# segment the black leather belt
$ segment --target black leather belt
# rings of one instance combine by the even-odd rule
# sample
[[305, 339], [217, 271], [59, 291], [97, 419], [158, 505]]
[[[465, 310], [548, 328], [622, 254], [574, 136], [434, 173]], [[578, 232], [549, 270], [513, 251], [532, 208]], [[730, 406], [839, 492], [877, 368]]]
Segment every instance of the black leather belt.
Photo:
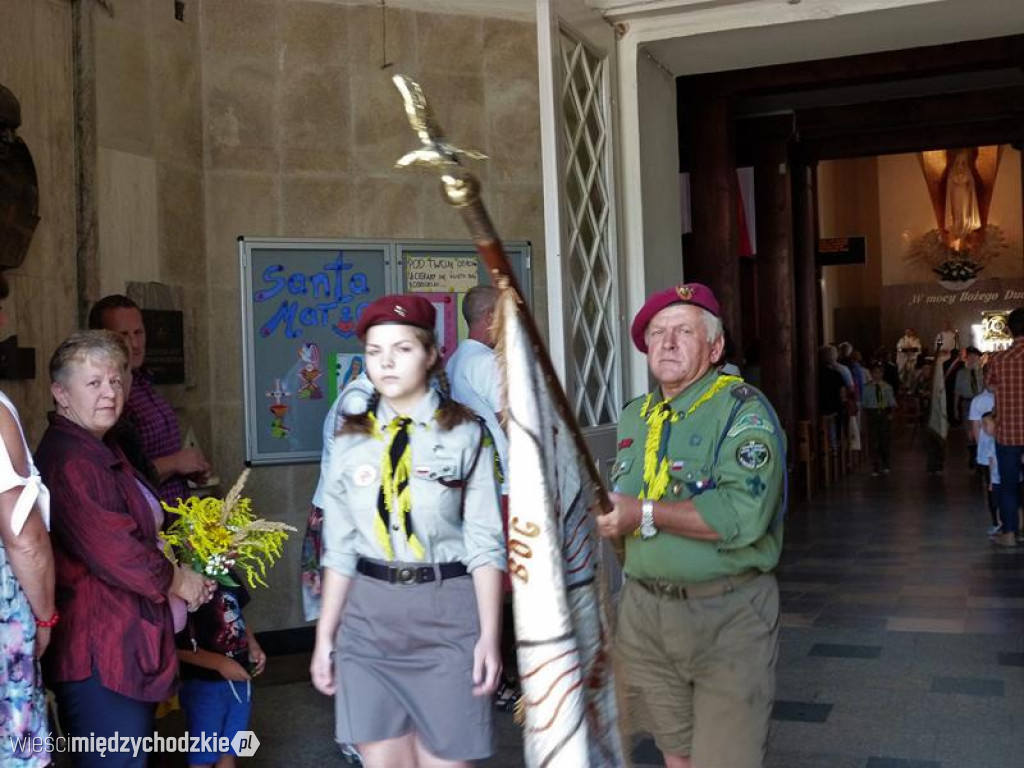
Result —
[[460, 562], [450, 562], [433, 565], [415, 566], [393, 566], [377, 563], [360, 558], [357, 562], [356, 568], [359, 573], [371, 578], [394, 584], [409, 585], [427, 583], [436, 581], [439, 573], [441, 580], [461, 577], [467, 575], [468, 571], [465, 565]]

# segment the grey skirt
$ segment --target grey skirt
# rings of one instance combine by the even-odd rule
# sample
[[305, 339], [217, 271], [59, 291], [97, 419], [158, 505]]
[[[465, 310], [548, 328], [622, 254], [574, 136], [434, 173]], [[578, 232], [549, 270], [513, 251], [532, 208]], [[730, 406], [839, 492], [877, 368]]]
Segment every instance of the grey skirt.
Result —
[[335, 667], [338, 683], [336, 698], [336, 737], [339, 743], [358, 744], [396, 738], [414, 731], [431, 754], [447, 760], [481, 760], [494, 753], [491, 696], [475, 697], [472, 692], [473, 649], [479, 637], [479, 619], [472, 577], [468, 576], [414, 585], [391, 584], [359, 574], [353, 577], [336, 642]]

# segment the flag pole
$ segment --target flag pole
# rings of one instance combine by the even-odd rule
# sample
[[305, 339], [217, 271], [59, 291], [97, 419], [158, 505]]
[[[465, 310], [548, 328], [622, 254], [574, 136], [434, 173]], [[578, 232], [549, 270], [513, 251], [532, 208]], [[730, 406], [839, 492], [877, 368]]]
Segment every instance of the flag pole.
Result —
[[[586, 470], [594, 487], [597, 504], [602, 510], [611, 511], [612, 505], [601, 477], [532, 315], [526, 308], [522, 292], [480, 194], [481, 187], [477, 178], [462, 164], [462, 158], [485, 159], [485, 155], [477, 151], [459, 149], [445, 140], [418, 83], [399, 73], [391, 79], [402, 95], [405, 110], [411, 126], [421, 140], [421, 147], [404, 155], [395, 165], [400, 168], [417, 167], [440, 172], [443, 198], [459, 211], [470, 233], [479, 254], [486, 264], [494, 286], [506, 286], [512, 290], [529, 339], [551, 392], [557, 412], [570, 431], [579, 454], [585, 459]], [[616, 553], [621, 560], [620, 548], [616, 546]]]

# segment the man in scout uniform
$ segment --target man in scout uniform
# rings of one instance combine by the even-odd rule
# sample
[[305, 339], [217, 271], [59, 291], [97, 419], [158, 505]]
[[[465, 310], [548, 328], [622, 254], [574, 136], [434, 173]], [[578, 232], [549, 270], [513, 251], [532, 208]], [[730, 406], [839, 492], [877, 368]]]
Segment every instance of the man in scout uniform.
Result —
[[658, 384], [654, 391], [627, 404], [619, 424], [617, 461], [613, 473], [612, 510], [597, 519], [602, 537], [625, 537], [625, 583], [621, 597], [617, 644], [632, 725], [652, 732], [669, 768], [709, 767], [754, 768], [762, 764], [773, 700], [779, 612], [778, 587], [773, 573], [781, 551], [785, 487], [785, 437], [773, 409], [761, 393], [737, 377], [721, 375], [716, 367], [723, 345], [719, 305], [709, 287], [691, 282], [652, 295], [633, 321], [632, 337]]

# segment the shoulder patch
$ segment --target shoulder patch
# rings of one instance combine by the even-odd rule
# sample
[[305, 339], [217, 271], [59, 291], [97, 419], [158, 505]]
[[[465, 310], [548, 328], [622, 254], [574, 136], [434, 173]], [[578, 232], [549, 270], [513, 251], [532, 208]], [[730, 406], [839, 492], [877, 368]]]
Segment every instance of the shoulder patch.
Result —
[[737, 419], [727, 433], [727, 437], [734, 437], [748, 430], [761, 430], [771, 434], [775, 434], [775, 428], [769, 421], [759, 414], [754, 412], [750, 412], [742, 415]]
[[771, 459], [771, 454], [770, 450], [766, 444], [757, 440], [749, 440], [737, 448], [736, 455], [736, 460], [740, 467], [749, 471], [755, 471], [761, 469], [767, 465]]
[[742, 383], [731, 389], [731, 394], [740, 401], [746, 401], [756, 397], [758, 392], [755, 388], [746, 383]]

